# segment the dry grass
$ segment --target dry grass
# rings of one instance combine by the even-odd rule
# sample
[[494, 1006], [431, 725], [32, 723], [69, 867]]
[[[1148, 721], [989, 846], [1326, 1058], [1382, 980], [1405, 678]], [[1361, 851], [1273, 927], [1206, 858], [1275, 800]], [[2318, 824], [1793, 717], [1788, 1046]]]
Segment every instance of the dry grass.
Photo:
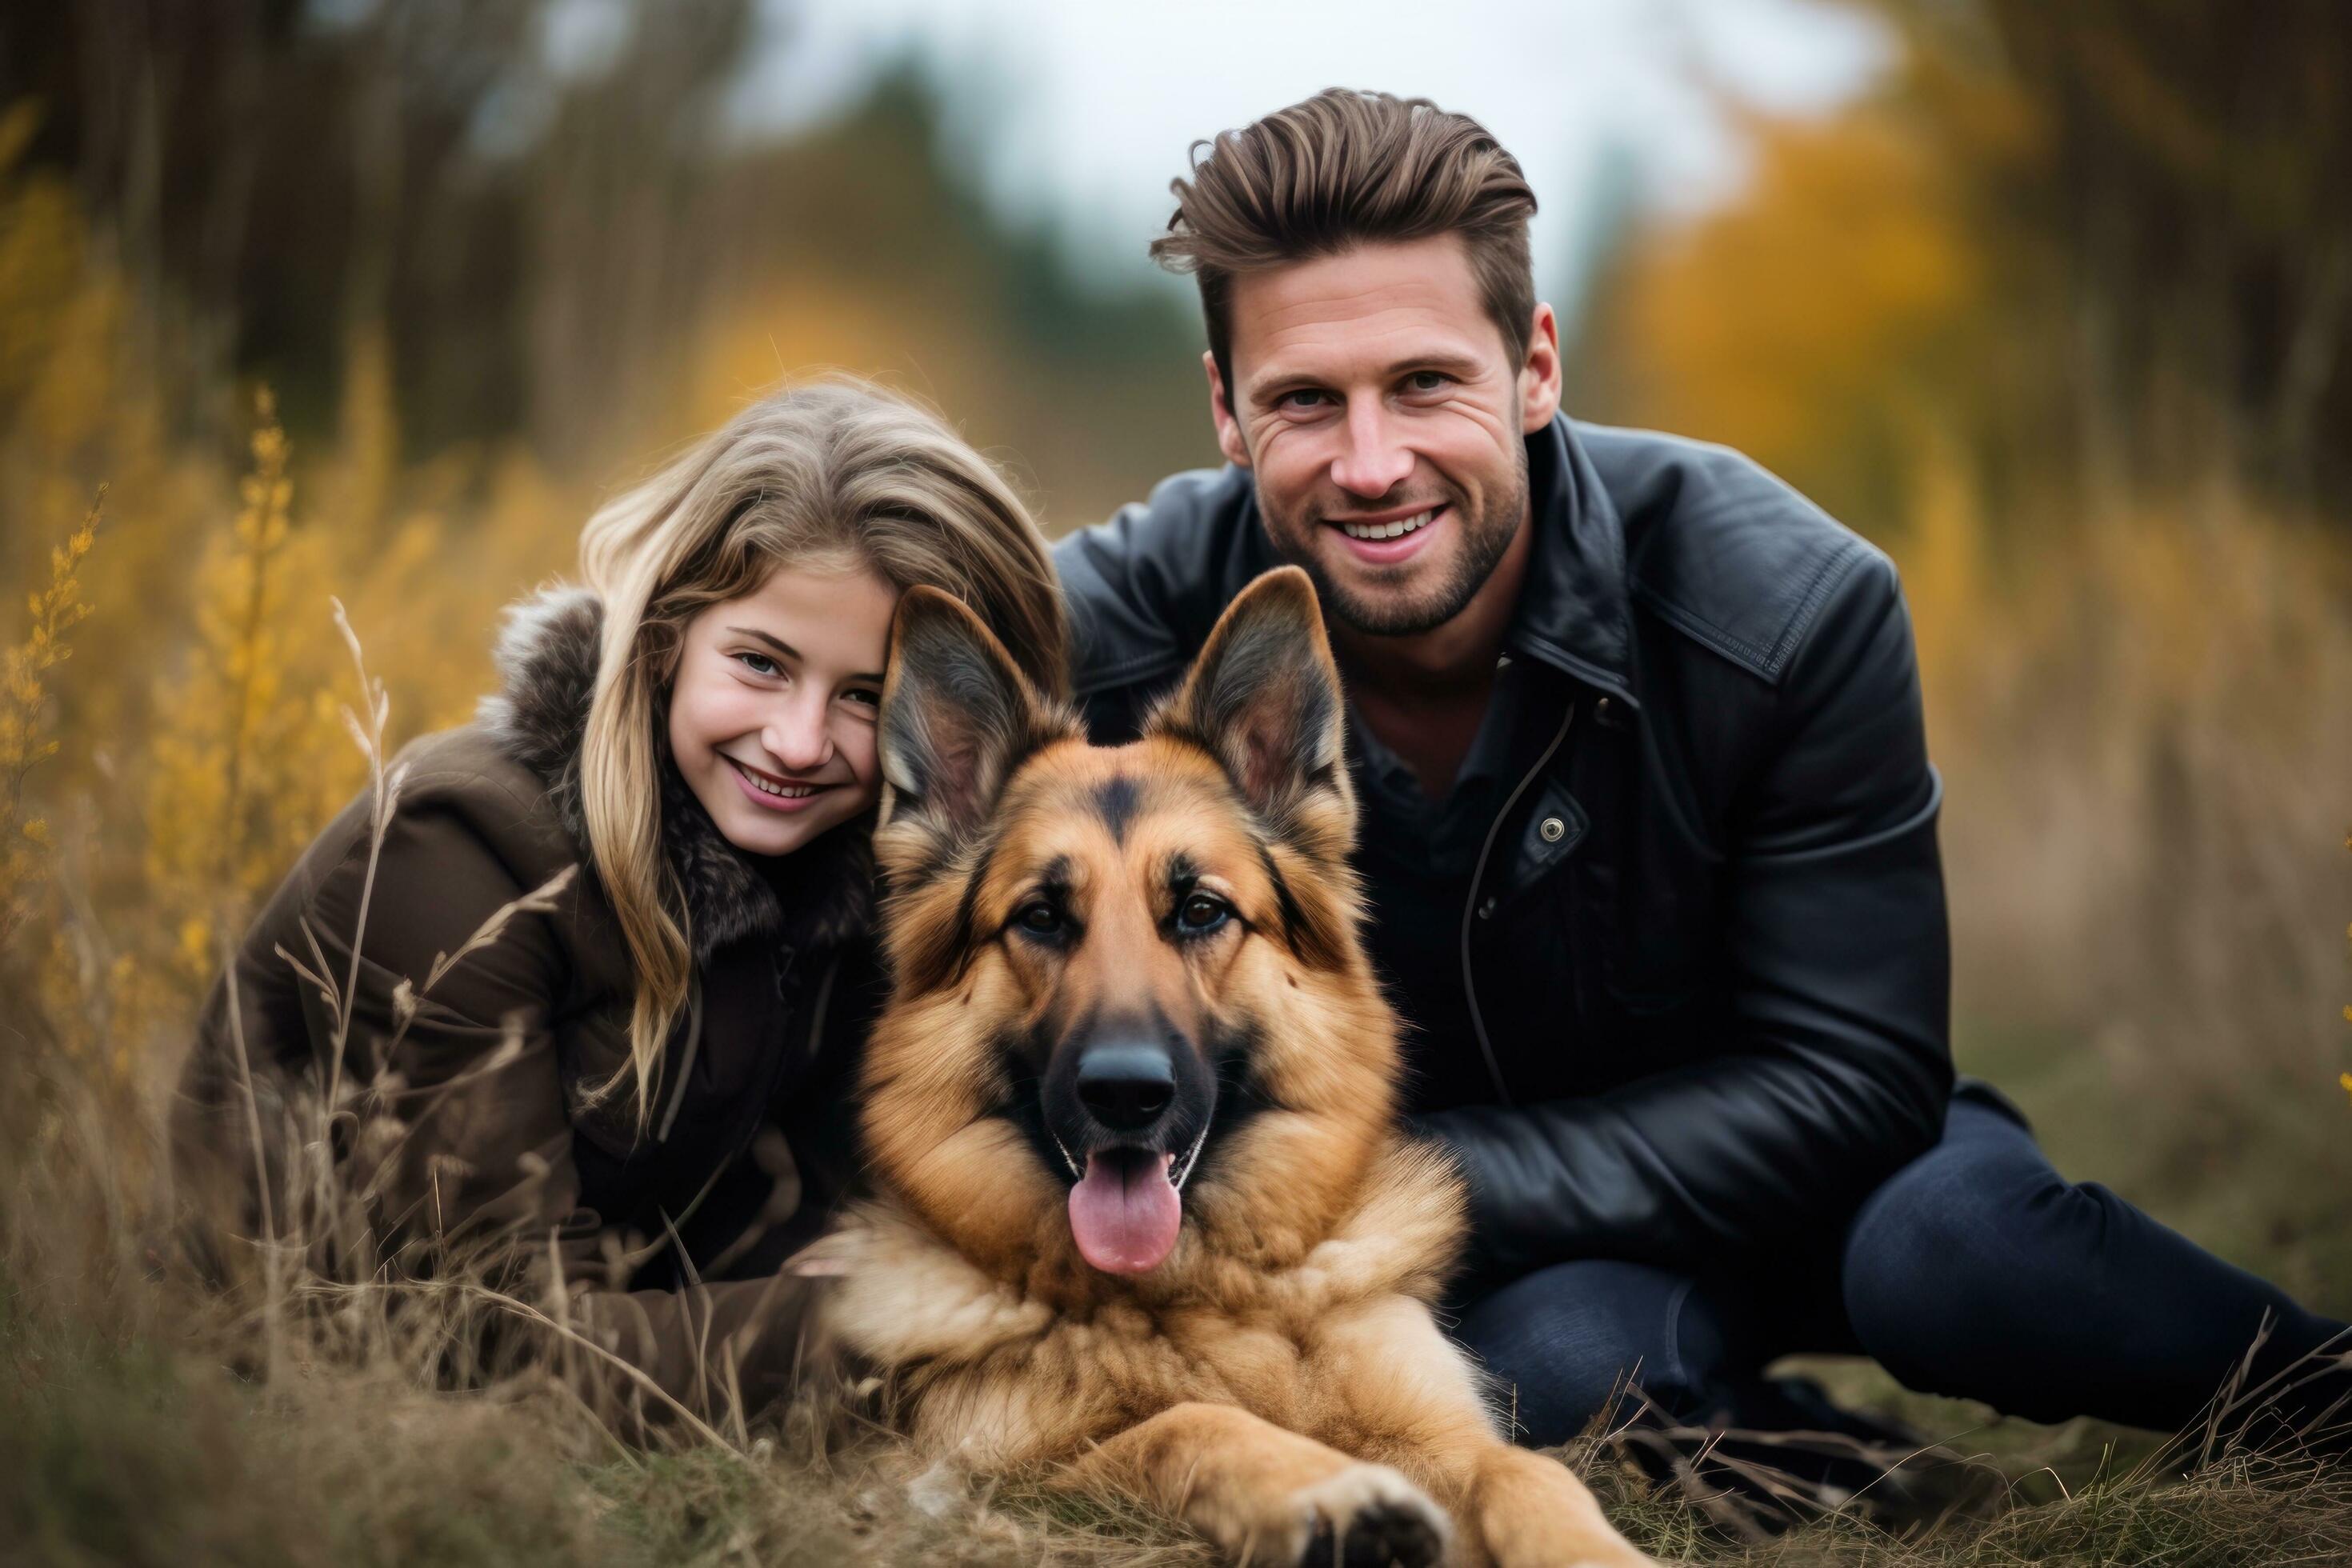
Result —
[[[103, 1205], [103, 1194], [50, 1176], [11, 1187], [43, 1207], [37, 1220], [10, 1201], [6, 1285], [0, 1291], [0, 1532], [12, 1560], [48, 1563], [646, 1563], [1188, 1564], [1210, 1561], [1200, 1545], [1140, 1518], [1058, 1497], [1028, 1479], [983, 1485], [911, 1473], [887, 1437], [830, 1407], [761, 1413], [743, 1441], [670, 1428], [646, 1447], [622, 1447], [542, 1371], [517, 1373], [461, 1395], [440, 1392], [389, 1361], [353, 1353], [352, 1335], [298, 1314], [284, 1321], [278, 1372], [260, 1376], [254, 1319], [148, 1272], [119, 1234], [69, 1247], [49, 1202], [79, 1198], [82, 1215]], [[1989, 1512], [1904, 1530], [1849, 1510], [1771, 1539], [1741, 1539], [1685, 1493], [1654, 1488], [1624, 1460], [1622, 1446], [1591, 1440], [1568, 1451], [1634, 1539], [1668, 1559], [1731, 1564], [2276, 1564], [2352, 1558], [2352, 1476], [2222, 1450], [2184, 1479], [2105, 1455], [2087, 1479], [2012, 1451]]]

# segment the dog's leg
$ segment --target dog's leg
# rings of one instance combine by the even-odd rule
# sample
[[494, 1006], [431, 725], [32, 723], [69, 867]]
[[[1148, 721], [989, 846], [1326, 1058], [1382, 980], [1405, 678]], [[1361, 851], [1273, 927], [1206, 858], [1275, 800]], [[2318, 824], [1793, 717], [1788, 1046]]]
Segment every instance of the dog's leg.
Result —
[[1466, 1531], [1475, 1533], [1495, 1568], [1654, 1568], [1654, 1560], [1636, 1550], [1607, 1521], [1592, 1494], [1576, 1476], [1555, 1459], [1498, 1441], [1480, 1447], [1466, 1497], [1456, 1510]]
[[1395, 1469], [1355, 1459], [1234, 1406], [1189, 1402], [1171, 1407], [1100, 1445], [1067, 1468], [1066, 1479], [1079, 1489], [1135, 1496], [1203, 1534], [1236, 1561], [1252, 1564], [1391, 1563], [1421, 1568], [1442, 1562], [1450, 1528], [1444, 1511]]
[[1637, 1568], [1651, 1563], [1610, 1525], [1591, 1494], [1573, 1473], [1556, 1461], [1513, 1447], [1498, 1437], [1466, 1354], [1442, 1335], [1425, 1307], [1398, 1296], [1325, 1324], [1313, 1364], [1328, 1387], [1346, 1390], [1349, 1447], [1388, 1462], [1428, 1489], [1461, 1527], [1456, 1561], [1465, 1568]]

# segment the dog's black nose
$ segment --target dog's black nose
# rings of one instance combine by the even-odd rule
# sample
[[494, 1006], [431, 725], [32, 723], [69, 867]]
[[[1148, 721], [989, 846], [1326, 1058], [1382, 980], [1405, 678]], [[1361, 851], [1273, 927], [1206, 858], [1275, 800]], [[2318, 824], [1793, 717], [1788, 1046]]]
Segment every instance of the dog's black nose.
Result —
[[1146, 1043], [1119, 1043], [1090, 1047], [1078, 1062], [1076, 1089], [1080, 1100], [1097, 1121], [1117, 1132], [1139, 1131], [1156, 1122], [1172, 1101], [1175, 1085], [1172, 1061], [1164, 1047]]

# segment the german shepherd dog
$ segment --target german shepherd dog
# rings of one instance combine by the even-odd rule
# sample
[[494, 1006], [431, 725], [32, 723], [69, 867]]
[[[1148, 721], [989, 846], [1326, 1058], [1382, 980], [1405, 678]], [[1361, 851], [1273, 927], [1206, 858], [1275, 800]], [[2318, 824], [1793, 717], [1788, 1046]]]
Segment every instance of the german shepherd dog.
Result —
[[1045, 1469], [1067, 1487], [1141, 1500], [1248, 1563], [1644, 1564], [1568, 1468], [1501, 1438], [1471, 1363], [1437, 1329], [1430, 1307], [1462, 1232], [1460, 1179], [1441, 1154], [1396, 1130], [1397, 1026], [1360, 946], [1339, 683], [1308, 578], [1286, 568], [1257, 580], [1224, 614], [1181, 687], [1134, 745], [1093, 748], [1068, 711], [1038, 698], [985, 628], [952, 597], [918, 587], [898, 608], [880, 743], [888, 791], [877, 837], [895, 991], [870, 1039], [862, 1129], [879, 1195], [797, 1260], [800, 1272], [835, 1275], [824, 1320], [836, 1342], [887, 1377], [919, 1452], [974, 1470]]

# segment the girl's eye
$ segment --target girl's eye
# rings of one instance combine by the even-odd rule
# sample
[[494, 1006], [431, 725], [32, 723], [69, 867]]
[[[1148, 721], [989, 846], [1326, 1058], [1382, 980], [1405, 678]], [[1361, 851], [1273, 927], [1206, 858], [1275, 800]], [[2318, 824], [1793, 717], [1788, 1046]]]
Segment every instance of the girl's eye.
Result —
[[1040, 900], [1024, 906], [1015, 916], [1016, 922], [1022, 930], [1034, 935], [1048, 936], [1061, 933], [1065, 923], [1061, 911], [1052, 903]]
[[781, 669], [770, 657], [756, 652], [741, 651], [731, 656], [753, 673], [765, 677], [772, 677], [782, 673]]
[[872, 708], [878, 708], [881, 698], [879, 692], [863, 689], [851, 689], [842, 693], [845, 700]]
[[1187, 934], [1202, 934], [1221, 927], [1232, 913], [1231, 908], [1221, 900], [1206, 894], [1193, 894], [1183, 901], [1178, 911], [1178, 926]]

